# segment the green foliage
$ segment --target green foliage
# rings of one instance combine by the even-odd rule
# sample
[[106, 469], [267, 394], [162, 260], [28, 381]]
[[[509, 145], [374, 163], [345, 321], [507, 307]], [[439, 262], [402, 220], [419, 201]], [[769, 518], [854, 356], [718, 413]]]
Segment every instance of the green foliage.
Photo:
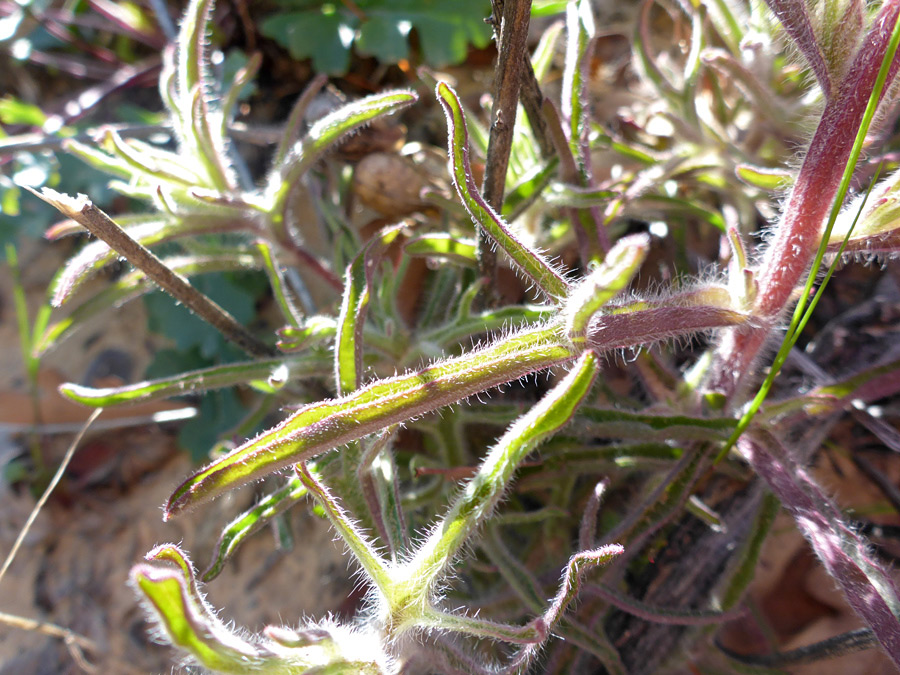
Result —
[[390, 64], [409, 58], [409, 37], [412, 30], [416, 30], [424, 62], [435, 67], [457, 64], [465, 59], [469, 46], [484, 47], [490, 41], [491, 31], [482, 19], [490, 15], [490, 3], [484, 0], [360, 0], [351, 7], [341, 2], [322, 2], [318, 0], [278, 0], [286, 11], [273, 13], [260, 24], [261, 32], [288, 49], [293, 57], [299, 59], [312, 58], [313, 67], [318, 71], [334, 75], [344, 74], [349, 66], [350, 53], [353, 46], [363, 56], [373, 56], [383, 63]]
[[[205, 37], [212, 0], [193, 0], [160, 80], [177, 147], [164, 147], [108, 135], [97, 144], [69, 143], [68, 150], [115, 177], [114, 189], [154, 206], [154, 214], [108, 217], [87, 201], [45, 190], [43, 198], [99, 238], [74, 255], [59, 276], [54, 299], [74, 305], [71, 317], [25, 333], [43, 350], [96, 316], [96, 308], [147, 294], [153, 281], [209, 323], [213, 330], [161, 296], [146, 297], [153, 327], [170, 336], [179, 350], [160, 353], [152, 380], [105, 390], [66, 384], [62, 393], [85, 405], [106, 406], [193, 392], [210, 392], [201, 404], [239, 443], [184, 479], [164, 506], [167, 520], [247, 483], [270, 477], [262, 500], [225, 527], [205, 579], [216, 576], [249, 536], [308, 498], [329, 520], [371, 590], [353, 624], [306, 621], [296, 630], [270, 625], [259, 636], [232, 631], [204, 600], [187, 554], [172, 545], [157, 548], [132, 573], [132, 581], [164, 636], [198, 665], [223, 673], [414, 672], [524, 673], [553, 634], [562, 637], [550, 670], [591, 655], [610, 673], [624, 673], [628, 633], [614, 635], [611, 608], [663, 623], [701, 625], [730, 615], [702, 607], [674, 610], [630, 597], [633, 581], [653, 571], [646, 561], [664, 541], [683, 547], [680, 520], [698, 517], [714, 532], [752, 522], [739, 564], [716, 563], [729, 611], [745, 590], [776, 510], [747, 477], [759, 475], [802, 530], [882, 647], [900, 664], [898, 594], [886, 570], [808, 474], [786, 444], [810, 427], [826, 426], [851, 398], [875, 400], [898, 369], [896, 360], [766, 404], [765, 394], [802, 325], [802, 302], [778, 361], [747, 416], [761, 356], [806, 279], [806, 297], [830, 242], [824, 214], [836, 216], [884, 86], [892, 83], [900, 23], [900, 1], [887, 0], [860, 39], [821, 40], [836, 24], [834, 6], [807, 17], [805, 4], [770, 3], [818, 79], [825, 111], [800, 171], [791, 171], [793, 149], [816, 102], [788, 84], [795, 75], [778, 49], [774, 24], [758, 7], [713, 2], [662, 6], [679, 30], [691, 32], [665, 58], [651, 50], [651, 1], [641, 7], [633, 42], [642, 85], [654, 101], [618, 128], [597, 127], [588, 98], [594, 21], [587, 0], [567, 2], [566, 51], [560, 105], [544, 101], [542, 119], [515, 125], [504, 204], [487, 204], [472, 168], [490, 139], [449, 83], [432, 83], [448, 125], [448, 176], [457, 195], [424, 194], [442, 213], [423, 212], [368, 234], [353, 232], [332, 193], [307, 195], [317, 209], [294, 207], [310, 173], [336, 193], [328, 152], [361, 126], [417, 102], [412, 91], [387, 92], [349, 103], [321, 118], [298, 137], [299, 117], [288, 124], [260, 188], [245, 187], [235, 178], [226, 121], [260, 61], [249, 60], [227, 88], [211, 81]], [[427, 39], [450, 5], [373, 2], [350, 4], [300, 4], [264, 24], [330, 69], [344, 68], [351, 39], [389, 61], [402, 52], [387, 38], [406, 37], [401, 20], [418, 30], [428, 59]], [[474, 244], [475, 226], [486, 235], [540, 304], [487, 304]], [[881, 197], [874, 207], [859, 206], [857, 224], [838, 231], [897, 252], [893, 177], [873, 188]], [[770, 240], [754, 246], [749, 238], [778, 188], [792, 190]], [[716, 274], [690, 268], [684, 243], [689, 233], [721, 253]], [[548, 384], [527, 382], [525, 395], [470, 407], [463, 402], [547, 370]], [[271, 348], [273, 327], [256, 321], [260, 279], [273, 295], [281, 341]], [[85, 284], [121, 255], [137, 268], [98, 292]], [[652, 253], [656, 264], [685, 276], [677, 286], [665, 278], [651, 294], [638, 281]], [[321, 286], [320, 315], [303, 314], [301, 271]], [[206, 422], [183, 428], [191, 443], [213, 446], [223, 434]], [[635, 352], [619, 383], [601, 375], [607, 356]], [[537, 72], [547, 73], [559, 29], [551, 29], [535, 56]], [[699, 334], [713, 337], [687, 358], [664, 346]], [[749, 63], [744, 40], [753, 36], [774, 57]], [[705, 502], [710, 484], [739, 486], [715, 507]], [[306, 226], [325, 224], [325, 243], [313, 249], [303, 236]], [[648, 233], [623, 234], [634, 218], [655, 223]], [[617, 168], [601, 179], [596, 156], [611, 156]], [[281, 407], [280, 421], [256, 435], [256, 424]], [[715, 510], [757, 495], [738, 516]], [[450, 54], [460, 33], [446, 28], [440, 38]], [[566, 612], [583, 587], [592, 588], [578, 611]], [[420, 279], [413, 275], [415, 257], [433, 263]], [[619, 490], [599, 518], [602, 495]], [[244, 416], [232, 385], [253, 409]], [[846, 69], [836, 56], [856, 50]]]

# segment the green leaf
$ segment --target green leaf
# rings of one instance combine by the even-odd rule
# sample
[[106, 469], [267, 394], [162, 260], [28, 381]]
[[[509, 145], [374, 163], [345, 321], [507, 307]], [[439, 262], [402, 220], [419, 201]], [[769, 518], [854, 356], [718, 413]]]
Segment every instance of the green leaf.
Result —
[[[120, 306], [126, 302], [156, 289], [155, 284], [140, 270], [133, 270], [98, 290], [95, 294], [87, 298], [79, 297], [81, 303], [67, 315], [50, 324], [35, 341], [34, 347], [36, 354], [41, 354], [52, 348], [106, 310]], [[164, 259], [164, 264], [176, 273], [186, 277], [212, 272], [247, 270], [258, 265], [254, 256], [231, 253], [227, 255], [173, 257]]]
[[76, 402], [94, 407], [104, 407], [136, 403], [249, 383], [254, 380], [266, 380], [274, 375], [282, 379], [293, 379], [309, 377], [320, 377], [328, 374], [328, 370], [323, 364], [322, 355], [316, 354], [299, 357], [286, 357], [220, 365], [162, 378], [111, 388], [93, 388], [70, 383], [60, 386], [60, 393]]
[[788, 187], [792, 184], [794, 177], [789, 171], [781, 169], [774, 169], [754, 166], [747, 164], [739, 164], [735, 169], [735, 173], [739, 179], [750, 186], [769, 191], [776, 191], [784, 189]]
[[7, 125], [26, 125], [39, 127], [43, 125], [46, 120], [46, 115], [39, 106], [22, 101], [11, 95], [6, 95], [0, 101], [0, 123]]
[[393, 113], [417, 101], [418, 97], [414, 92], [407, 90], [398, 90], [373, 95], [348, 104], [330, 113], [313, 124], [306, 135], [286, 157], [277, 171], [273, 172], [267, 188], [269, 203], [267, 210], [275, 220], [276, 225], [281, 226], [285, 202], [296, 182], [325, 151], [352, 131], [378, 117]]
[[538, 403], [514, 423], [490, 451], [475, 475], [467, 484], [447, 513], [408, 563], [409, 578], [414, 579], [418, 592], [423, 594], [442, 578], [444, 572], [467, 541], [470, 535], [478, 529], [492, 513], [520, 464], [532, 450], [570, 421], [577, 408], [588, 394], [600, 369], [598, 356], [590, 350], [581, 355], [568, 374]]
[[476, 253], [477, 249], [475, 241], [467, 238], [456, 237], [448, 233], [434, 233], [420, 236], [410, 240], [404, 246], [404, 252], [410, 256], [436, 258], [474, 268], [477, 264]]
[[131, 583], [140, 592], [166, 638], [176, 646], [186, 650], [203, 666], [223, 673], [249, 673], [257, 669], [251, 665], [261, 656], [255, 646], [236, 635], [220, 620], [198, 591], [192, 566], [186, 555], [173, 545], [163, 545], [151, 551], [147, 557], [151, 564], [135, 565], [130, 574]]
[[263, 498], [260, 502], [231, 521], [223, 531], [215, 548], [216, 552], [211, 563], [202, 576], [203, 581], [209, 581], [219, 575], [228, 559], [232, 557], [242, 543], [269, 523], [277, 516], [285, 512], [305, 498], [308, 491], [298, 478], [294, 478], [281, 488]]
[[[117, 221], [130, 236], [144, 246], [149, 247], [177, 238], [220, 230], [223, 223], [215, 218], [194, 218], [184, 222], [180, 218], [154, 215], [142, 216], [118, 216]], [[85, 282], [107, 265], [117, 261], [120, 255], [101, 240], [95, 240], [88, 243], [75, 255], [69, 259], [54, 281], [54, 288], [51, 303], [58, 308], [66, 303]]]
[[407, 374], [375, 382], [343, 398], [306, 405], [286, 420], [190, 477], [170, 496], [165, 518], [170, 518], [185, 509], [219, 495], [229, 489], [305, 460], [394, 424], [399, 423], [535, 371], [570, 360], [575, 356], [559, 335], [558, 326], [552, 325], [515, 334], [490, 347]]
[[399, 225], [383, 230], [371, 240], [348, 267], [345, 274], [344, 292], [337, 325], [337, 333], [334, 350], [335, 358], [335, 378], [339, 394], [345, 394], [360, 387], [362, 372], [363, 344], [362, 333], [370, 298], [370, 293], [374, 275], [388, 247], [401, 233], [405, 226]]
[[260, 23], [259, 27], [262, 34], [274, 40], [288, 49], [292, 57], [299, 60], [312, 57], [313, 70], [331, 75], [341, 75], [347, 72], [350, 61], [350, 49], [358, 24], [358, 18], [346, 9], [335, 9], [334, 4], [325, 4], [320, 9], [283, 13], [274, 13]]
[[437, 96], [443, 107], [447, 118], [449, 133], [449, 151], [454, 184], [461, 199], [474, 220], [510, 257], [514, 264], [534, 282], [548, 298], [556, 302], [567, 296], [569, 288], [561, 273], [553, 267], [549, 261], [520, 241], [482, 197], [473, 178], [468, 156], [468, 136], [465, 118], [457, 95], [445, 82], [437, 84]]
[[397, 63], [409, 55], [408, 37], [411, 27], [410, 19], [400, 19], [384, 14], [378, 14], [373, 12], [368, 14], [359, 31], [359, 35], [356, 41], [356, 46], [361, 54], [375, 57], [384, 64]]
[[344, 74], [348, 68], [351, 48], [355, 45], [361, 54], [373, 56], [385, 64], [392, 64], [409, 57], [408, 36], [413, 29], [417, 32], [425, 63], [436, 68], [459, 63], [466, 58], [470, 44], [483, 49], [491, 40], [491, 29], [482, 20], [490, 14], [490, 4], [485, 0], [455, 0], [451, 3], [444, 0], [358, 0], [360, 17], [341, 3], [323, 3], [318, 6], [270, 15], [260, 26], [262, 33], [288, 48], [292, 56], [297, 59], [312, 58], [315, 70], [334, 75]]

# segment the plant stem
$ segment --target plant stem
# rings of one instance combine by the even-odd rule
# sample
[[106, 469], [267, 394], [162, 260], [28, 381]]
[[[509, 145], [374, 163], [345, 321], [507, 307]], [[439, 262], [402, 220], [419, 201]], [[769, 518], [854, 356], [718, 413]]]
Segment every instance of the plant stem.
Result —
[[[495, 76], [491, 126], [482, 191], [486, 201], [498, 213], [502, 212], [506, 176], [510, 155], [522, 78], [521, 71], [526, 52], [526, 45], [530, 20], [531, 0], [493, 0], [493, 17], [502, 16], [497, 43], [498, 57]], [[485, 286], [487, 306], [496, 304], [496, 275], [497, 259], [492, 240], [480, 226], [477, 231], [479, 272], [488, 282]]]
[[275, 354], [274, 349], [263, 343], [232, 317], [228, 312], [195, 288], [184, 278], [172, 271], [151, 252], [130, 236], [106, 214], [98, 208], [84, 195], [75, 198], [44, 188], [42, 193], [32, 190], [34, 194], [61, 211], [66, 216], [79, 223], [141, 270], [161, 288], [187, 307], [205, 321], [221, 332], [224, 337], [245, 351], [248, 355], [256, 357], [269, 357]]
[[531, 60], [526, 53], [522, 60], [520, 100], [540, 150], [542, 158], [550, 158], [554, 153], [553, 144], [547, 124], [542, 112], [543, 108], [544, 96], [532, 66]]

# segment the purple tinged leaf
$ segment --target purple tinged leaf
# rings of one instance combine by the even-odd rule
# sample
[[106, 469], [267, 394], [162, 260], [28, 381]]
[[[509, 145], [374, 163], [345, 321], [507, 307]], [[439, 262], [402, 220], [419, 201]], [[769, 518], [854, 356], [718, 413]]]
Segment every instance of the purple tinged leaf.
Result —
[[[509, 336], [489, 347], [404, 375], [375, 382], [342, 398], [308, 405], [283, 422], [187, 479], [170, 497], [165, 514], [166, 520], [190, 507], [218, 496], [230, 489], [305, 460], [394, 424], [402, 422], [542, 369], [563, 364], [575, 358], [578, 354], [563, 336], [560, 325], [552, 323]], [[589, 348], [598, 352], [625, 347], [630, 347], [726, 326], [746, 324], [747, 314], [726, 308], [731, 299], [726, 290], [716, 287], [708, 287], [661, 300], [637, 301], [609, 308], [609, 313], [591, 320], [587, 341]]]
[[838, 510], [804, 469], [791, 458], [785, 449], [772, 435], [744, 435], [738, 442], [738, 449], [752, 467], [765, 481], [792, 516], [831, 576], [838, 582], [854, 610], [872, 629], [884, 649], [896, 665], [900, 668], [900, 600], [893, 578], [872, 553], [870, 545], [847, 524]]
[[702, 626], [719, 624], [738, 619], [746, 615], [746, 610], [721, 611], [707, 610], [673, 609], [651, 606], [635, 598], [626, 596], [605, 585], [596, 584], [585, 587], [585, 594], [598, 597], [620, 610], [651, 622], [668, 625], [693, 626]]
[[575, 356], [558, 335], [558, 329], [553, 325], [519, 333], [485, 349], [427, 367], [417, 372], [375, 382], [342, 398], [307, 405], [286, 420], [195, 474], [181, 485], [169, 499], [165, 514], [166, 520], [189, 507], [220, 495], [227, 490], [303, 461], [396, 423], [402, 422], [541, 369], [567, 362]]
[[821, 45], [816, 35], [810, 16], [807, 11], [807, 4], [805, 0], [765, 0], [768, 6], [778, 18], [782, 25], [813, 71], [824, 93], [827, 101], [831, 99], [835, 88], [831, 73], [821, 49]]
[[621, 238], [607, 254], [603, 262], [578, 285], [567, 299], [563, 313], [566, 333], [573, 344], [581, 345], [585, 344], [588, 325], [595, 314], [628, 286], [646, 257], [650, 244], [649, 236], [644, 233]]
[[[850, 155], [892, 40], [900, 9], [900, 0], [885, 0], [863, 44], [837, 90], [827, 103], [771, 243], [764, 253], [757, 275], [758, 289], [755, 312], [762, 322], [758, 329], [727, 332], [720, 343], [711, 380], [706, 387], [732, 397], [751, 373], [776, 318], [792, 300], [793, 293], [815, 257], [822, 237], [822, 231], [840, 186]], [[892, 83], [900, 65], [900, 59], [894, 58], [888, 65], [881, 98]]]
[[[776, 232], [776, 238], [766, 252], [760, 271], [760, 305], [757, 310], [764, 316], [774, 316], [781, 311], [812, 259], [818, 246], [822, 227], [829, 212], [865, 109], [865, 104], [872, 90], [900, 10], [900, 1], [889, 0], [882, 7], [865, 42], [866, 47], [859, 52], [834, 96], [827, 104], [786, 206], [784, 216]], [[900, 64], [896, 59], [888, 71], [887, 86], [892, 82]]]

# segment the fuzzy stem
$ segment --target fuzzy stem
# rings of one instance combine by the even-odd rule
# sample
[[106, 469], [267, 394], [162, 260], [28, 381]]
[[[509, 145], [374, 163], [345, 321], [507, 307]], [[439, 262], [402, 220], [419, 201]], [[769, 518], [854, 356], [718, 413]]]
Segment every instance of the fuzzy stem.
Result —
[[483, 464], [429, 538], [420, 548], [409, 565], [409, 577], [418, 588], [427, 588], [440, 577], [470, 536], [494, 510], [520, 463], [534, 447], [569, 421], [574, 411], [589, 391], [599, 370], [599, 359], [592, 351], [583, 354], [566, 377], [529, 412], [513, 425], [490, 452]]
[[83, 195], [75, 198], [44, 188], [42, 193], [31, 190], [34, 194], [80, 224], [142, 271], [161, 288], [219, 331], [227, 339], [245, 351], [248, 355], [256, 357], [272, 357], [276, 352], [250, 333], [225, 310], [195, 288], [185, 279], [168, 268], [152, 253], [129, 235], [105, 213]]
[[[749, 373], [779, 316], [790, 302], [792, 294], [814, 258], [822, 237], [822, 228], [831, 209], [865, 113], [900, 12], [900, 0], [886, 0], [864, 43], [834, 96], [827, 104], [786, 206], [772, 243], [765, 253], [757, 276], [759, 287], [755, 312], [760, 321], [759, 326], [742, 328], [724, 336], [709, 388], [732, 398]], [[886, 85], [890, 85], [900, 63], [895, 59], [888, 72]]]
[[[497, 39], [498, 59], [495, 71], [495, 84], [491, 126], [482, 191], [485, 201], [498, 213], [502, 212], [506, 177], [512, 144], [522, 77], [521, 72], [526, 50], [530, 18], [531, 0], [507, 0], [500, 2], [495, 1], [494, 14], [502, 6], [502, 19]], [[477, 230], [479, 270], [482, 277], [491, 281], [485, 288], [489, 306], [493, 305], [496, 294], [495, 284], [497, 260], [491, 236], [480, 226]]]

